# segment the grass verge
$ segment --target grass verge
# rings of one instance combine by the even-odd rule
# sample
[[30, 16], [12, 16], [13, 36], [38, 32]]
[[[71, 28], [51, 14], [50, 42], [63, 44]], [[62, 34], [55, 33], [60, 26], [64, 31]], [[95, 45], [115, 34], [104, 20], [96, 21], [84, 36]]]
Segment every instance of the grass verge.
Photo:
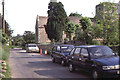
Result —
[[0, 60], [5, 60], [6, 62], [6, 66], [7, 68], [6, 73], [2, 73], [5, 75], [5, 78], [10, 78], [10, 68], [8, 63], [9, 53], [9, 46], [4, 45], [0, 44]]

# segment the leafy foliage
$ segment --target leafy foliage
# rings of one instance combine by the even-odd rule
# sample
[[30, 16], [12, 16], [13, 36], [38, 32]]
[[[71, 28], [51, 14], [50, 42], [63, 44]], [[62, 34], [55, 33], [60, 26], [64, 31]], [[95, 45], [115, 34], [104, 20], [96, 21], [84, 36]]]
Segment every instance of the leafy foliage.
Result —
[[69, 21], [66, 27], [65, 32], [66, 33], [68, 38], [69, 38], [70, 41], [71, 39], [71, 33], [75, 33], [74, 34], [76, 33], [76, 29], [80, 28], [80, 26], [70, 22]]
[[23, 35], [23, 38], [26, 44], [31, 43], [35, 43], [35, 34], [33, 32], [29, 31], [25, 31]]
[[13, 45], [18, 46], [23, 46], [21, 45], [25, 44], [25, 42], [23, 38], [24, 37], [18, 34], [16, 35], [18, 36], [13, 37]]
[[80, 22], [82, 26], [83, 31], [85, 31], [89, 26], [90, 28], [91, 22], [90, 18], [86, 17], [82, 17], [80, 20]]
[[85, 43], [86, 44], [90, 44], [92, 42], [91, 29], [91, 20], [87, 17], [83, 17], [80, 19], [80, 23], [82, 27], [81, 26], [81, 30], [75, 35], [79, 35], [80, 36], [76, 36], [78, 40], [79, 40]]
[[1, 29], [0, 32], [0, 41], [2, 44], [6, 44], [8, 42], [8, 38], [7, 34], [3, 33]]
[[96, 17], [96, 22], [93, 26], [93, 31], [92, 29], [94, 38], [102, 38], [103, 40], [103, 44], [108, 45], [108, 46], [111, 45], [117, 45], [119, 42], [119, 30], [118, 21], [119, 23], [118, 17], [118, 13], [115, 12], [118, 10], [118, 6], [114, 7], [115, 5], [114, 4], [109, 2], [104, 2], [106, 3], [101, 3], [101, 5], [106, 5], [104, 7], [104, 11], [98, 11], [100, 16], [96, 16], [95, 19]]
[[54, 2], [50, 2], [48, 8], [49, 9], [48, 12], [48, 18], [47, 25], [45, 25], [46, 32], [48, 36], [48, 37], [51, 41], [55, 41], [53, 40], [57, 41], [61, 41], [63, 33], [63, 31], [65, 28], [67, 21], [68, 21], [66, 13], [63, 7], [63, 5], [60, 1], [59, 3]]
[[82, 17], [82, 14], [78, 14], [77, 12], [75, 13], [70, 13], [69, 17], [70, 16]]

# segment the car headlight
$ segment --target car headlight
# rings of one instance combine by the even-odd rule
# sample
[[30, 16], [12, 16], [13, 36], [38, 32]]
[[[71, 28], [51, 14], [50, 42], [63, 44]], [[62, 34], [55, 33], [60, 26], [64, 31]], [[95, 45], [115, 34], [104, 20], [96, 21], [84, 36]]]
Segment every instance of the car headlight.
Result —
[[105, 66], [101, 67], [104, 69], [102, 70], [107, 70], [116, 69], [120, 69], [120, 65], [115, 65], [113, 66]]
[[103, 66], [103, 70], [107, 70], [114, 69], [114, 66]]

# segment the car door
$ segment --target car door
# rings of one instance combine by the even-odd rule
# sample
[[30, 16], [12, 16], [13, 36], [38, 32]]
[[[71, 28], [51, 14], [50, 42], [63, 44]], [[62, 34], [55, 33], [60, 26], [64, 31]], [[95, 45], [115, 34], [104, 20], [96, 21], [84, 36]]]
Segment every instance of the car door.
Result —
[[51, 56], [55, 58], [56, 56], [56, 50], [57, 46], [54, 46], [52, 49], [52, 51]]
[[60, 46], [57, 46], [56, 55], [56, 61], [60, 61]]
[[80, 61], [80, 65], [82, 69], [89, 70], [91, 69], [92, 62], [91, 62], [89, 57], [91, 56], [89, 54], [87, 48], [82, 48], [81, 50], [80, 57], [78, 58], [82, 59]]
[[72, 63], [75, 67], [79, 67], [80, 66], [79, 55], [80, 57], [80, 52], [81, 48], [76, 48], [73, 54], [72, 59]]
[[69, 56], [67, 56], [67, 63], [72, 62], [72, 57], [75, 50], [75, 48], [73, 48], [69, 54]]

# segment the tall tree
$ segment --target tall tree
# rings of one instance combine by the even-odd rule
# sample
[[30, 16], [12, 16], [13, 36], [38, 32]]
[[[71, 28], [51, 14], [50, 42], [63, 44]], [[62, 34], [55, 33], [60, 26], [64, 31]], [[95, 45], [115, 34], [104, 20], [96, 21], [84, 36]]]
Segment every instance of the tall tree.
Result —
[[87, 44], [90, 44], [92, 40], [91, 31], [91, 22], [90, 18], [86, 17], [83, 17], [80, 19], [80, 23], [82, 27], [81, 26], [82, 31], [80, 31], [80, 33], [78, 34], [80, 34], [78, 38], [78, 39]]
[[80, 23], [82, 27], [83, 31], [85, 31], [89, 26], [90, 28], [91, 22], [90, 18], [86, 17], [82, 17], [80, 20]]
[[33, 32], [29, 31], [25, 31], [23, 35], [23, 38], [26, 44], [31, 43], [35, 43], [35, 34]]
[[48, 18], [47, 25], [45, 25], [45, 29], [49, 39], [52, 41], [55, 41], [53, 40], [57, 41], [61, 41], [62, 40], [63, 30], [64, 30], [68, 20], [66, 13], [64, 9], [64, 7], [62, 3], [60, 1], [59, 3], [55, 2], [50, 2], [48, 8], [49, 9], [48, 12]]
[[71, 33], [75, 33], [76, 27], [77, 26], [73, 23], [69, 22], [68, 23], [66, 27], [65, 31], [69, 39], [70, 41], [71, 39]]

